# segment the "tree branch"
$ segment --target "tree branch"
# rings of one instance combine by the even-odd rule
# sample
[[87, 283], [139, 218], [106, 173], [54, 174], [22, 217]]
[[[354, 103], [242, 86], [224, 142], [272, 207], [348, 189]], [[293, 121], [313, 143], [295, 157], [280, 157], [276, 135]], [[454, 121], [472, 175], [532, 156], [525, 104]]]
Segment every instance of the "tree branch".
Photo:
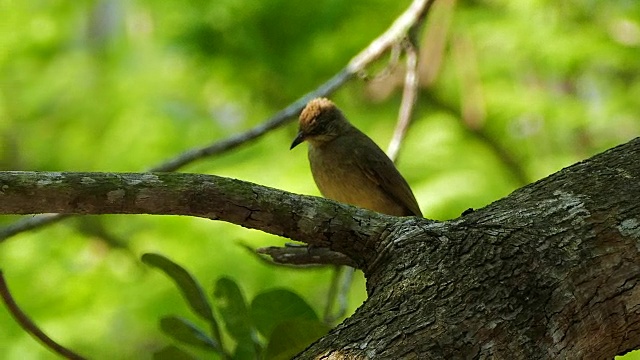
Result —
[[[258, 138], [290, 121], [301, 111], [308, 101], [316, 97], [328, 96], [345, 83], [361, 72], [370, 64], [381, 56], [404, 37], [414, 25], [422, 21], [427, 14], [434, 0], [414, 0], [404, 13], [400, 15], [386, 31], [374, 40], [363, 50], [350, 60], [346, 66], [323, 84], [314, 90], [304, 95], [262, 123], [246, 131], [203, 147], [191, 149], [150, 169], [151, 172], [172, 172], [198, 160], [231, 150]], [[0, 242], [18, 233], [34, 229], [54, 223], [67, 217], [56, 214], [48, 214], [20, 220], [0, 230]]]
[[379, 261], [375, 261], [366, 273], [368, 298], [355, 313], [295, 359], [366, 358], [402, 359], [409, 358], [450, 359], [455, 358], [511, 358], [522, 359], [611, 358], [640, 346], [640, 299], [638, 287], [640, 268], [640, 137], [569, 167], [535, 183], [526, 186], [484, 208], [457, 219], [444, 222], [407, 222], [386, 245]]
[[10, 313], [19, 325], [28, 333], [45, 346], [66, 359], [79, 360], [86, 359], [71, 350], [59, 344], [52, 339], [33, 322], [20, 308], [11, 294], [2, 272], [0, 269], [0, 296], [5, 304]]
[[0, 244], [9, 238], [22, 232], [33, 230], [59, 221], [70, 216], [67, 214], [41, 214], [31, 217], [25, 217], [15, 222], [0, 229]]
[[353, 260], [341, 253], [332, 251], [326, 248], [306, 247], [307, 246], [297, 247], [292, 247], [266, 247], [257, 249], [257, 252], [261, 254], [269, 255], [274, 262], [281, 264], [306, 265], [312, 264], [333, 265], [344, 265], [353, 267], [357, 267], [357, 265]]
[[394, 44], [399, 42], [404, 36], [408, 34], [410, 30], [426, 16], [432, 5], [435, 0], [414, 0], [407, 10], [397, 18], [388, 30], [376, 39], [348, 63], [347, 68], [350, 72], [355, 73], [360, 71], [373, 61], [377, 59], [389, 49]]
[[507, 356], [516, 353], [525, 358], [566, 358], [573, 353], [575, 344], [582, 343], [581, 354], [591, 358], [611, 357], [640, 345], [637, 286], [640, 260], [640, 204], [640, 137], [515, 191], [505, 198], [460, 218], [444, 222], [431, 222], [427, 219], [391, 217], [320, 198], [298, 195], [241, 181], [208, 175], [151, 173], [135, 174], [0, 172], [0, 213], [9, 214], [57, 211], [63, 213], [134, 213], [188, 215], [222, 220], [280, 235], [345, 254], [365, 273], [369, 298], [354, 315], [301, 354], [299, 358], [317, 358], [320, 354], [362, 357], [365, 353], [385, 358], [405, 358], [409, 354], [433, 354], [439, 358]]
[[26, 214], [56, 212], [63, 214], [138, 214], [187, 215], [225, 221], [304, 242], [317, 247], [324, 247], [345, 254], [353, 259], [360, 258], [359, 267], [367, 265], [367, 259], [362, 257], [362, 252], [374, 253], [377, 240], [384, 236], [390, 224], [407, 220], [377, 213], [321, 198], [299, 195], [243, 181], [210, 175], [174, 173], [114, 173], [0, 172], [0, 214]]
[[403, 94], [397, 123], [392, 138], [388, 147], [387, 154], [392, 161], [396, 162], [402, 143], [405, 137], [414, 114], [414, 106], [417, 98], [419, 81], [418, 78], [418, 52], [417, 43], [411, 37], [407, 38], [404, 46], [406, 55], [406, 70]]

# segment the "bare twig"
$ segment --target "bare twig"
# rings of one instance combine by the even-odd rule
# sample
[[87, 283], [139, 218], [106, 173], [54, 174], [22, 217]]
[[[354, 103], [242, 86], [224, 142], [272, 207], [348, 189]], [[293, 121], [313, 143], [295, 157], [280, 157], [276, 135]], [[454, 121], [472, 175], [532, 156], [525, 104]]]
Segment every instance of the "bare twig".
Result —
[[334, 315], [334, 321], [336, 321], [344, 316], [345, 316], [348, 304], [348, 293], [351, 287], [356, 269], [350, 266], [345, 273], [343, 282], [340, 290], [337, 297], [338, 309]]
[[[242, 248], [246, 250], [251, 256], [259, 261], [264, 264], [270, 266], [275, 266], [289, 268], [294, 268], [298, 270], [312, 270], [326, 267], [326, 264], [310, 264], [302, 265], [298, 264], [278, 263], [273, 261], [271, 257], [267, 254], [260, 253], [255, 247], [250, 245], [246, 243], [238, 242], [237, 244]], [[306, 245], [300, 243], [300, 247], [306, 248]], [[287, 248], [291, 245], [285, 243], [285, 248]]]
[[344, 254], [325, 248], [302, 246], [304, 247], [268, 247], [260, 248], [256, 250], [258, 253], [268, 255], [272, 258], [274, 262], [284, 264], [308, 265], [311, 264], [321, 264], [344, 265], [353, 267], [357, 267], [356, 263]]
[[42, 227], [61, 220], [65, 218], [73, 216], [68, 214], [40, 214], [32, 216], [25, 217], [5, 227], [0, 229], [0, 243], [9, 238], [22, 232], [23, 232]]
[[362, 70], [373, 61], [377, 59], [390, 48], [394, 44], [400, 41], [410, 32], [411, 28], [424, 19], [431, 6], [435, 0], [414, 0], [407, 10], [397, 18], [390, 28], [377, 38], [355, 57], [351, 60], [347, 66], [347, 70], [355, 74]]
[[343, 69], [323, 84], [314, 90], [304, 95], [262, 123], [246, 131], [216, 142], [204, 147], [191, 149], [169, 160], [149, 169], [150, 172], [172, 172], [181, 168], [186, 165], [201, 159], [229, 151], [258, 138], [272, 130], [277, 128], [285, 124], [299, 114], [306, 104], [313, 98], [327, 96], [332, 93], [356, 74], [345, 69]]
[[418, 51], [416, 43], [412, 40], [410, 35], [405, 42], [406, 66], [406, 73], [402, 101], [399, 113], [398, 121], [388, 148], [387, 153], [391, 160], [395, 162], [413, 117], [415, 103], [417, 98], [419, 81], [418, 80]]
[[12, 296], [9, 290], [2, 271], [0, 269], [0, 295], [6, 307], [19, 325], [26, 331], [45, 346], [66, 359], [80, 360], [85, 358], [57, 343], [43, 332], [20, 308]]
[[348, 65], [319, 87], [303, 96], [286, 107], [264, 122], [249, 130], [226, 139], [201, 148], [193, 149], [148, 170], [154, 172], [168, 172], [175, 171], [187, 164], [203, 158], [230, 150], [257, 138], [274, 129], [285, 124], [298, 114], [310, 99], [329, 95], [380, 57], [414, 29], [422, 23], [430, 7], [435, 0], [414, 0], [408, 9], [402, 14], [397, 19], [384, 33], [374, 40], [362, 51], [349, 61]]
[[[488, 146], [490, 150], [494, 152], [498, 158], [514, 177], [519, 184], [524, 185], [531, 183], [525, 170], [517, 159], [509, 150], [483, 128], [475, 129], [465, 126], [463, 128]], [[445, 112], [454, 117], [461, 119], [462, 116], [458, 108], [444, 101], [429, 90], [421, 93], [422, 98], [430, 104], [434, 109]]]
[[[333, 312], [333, 307], [336, 302], [335, 299], [338, 297], [340, 280], [341, 280], [343, 271], [345, 270], [345, 266], [332, 266], [332, 275], [329, 288], [327, 292], [327, 299], [324, 310], [323, 320], [325, 324], [332, 326], [335, 319]], [[352, 267], [346, 267], [347, 271], [354, 269]]]
[[383, 70], [376, 74], [372, 78], [367, 80], [374, 82], [387, 82], [391, 76], [393, 76], [398, 69], [398, 67], [402, 53], [402, 45], [399, 41], [398, 43], [394, 44], [389, 51], [389, 59], [386, 65]]
[[[207, 146], [191, 149], [148, 170], [155, 172], [170, 172], [175, 171], [186, 165], [201, 159], [228, 151], [258, 138], [270, 131], [284, 125], [300, 112], [307, 102], [316, 97], [327, 96], [363, 70], [372, 62], [376, 60], [407, 34], [414, 25], [422, 20], [435, 0], [414, 0], [407, 10], [397, 18], [395, 22], [381, 35], [375, 39], [363, 50], [348, 62], [347, 66], [319, 87], [303, 96], [286, 107], [264, 122], [244, 132], [223, 140], [217, 141]], [[22, 219], [0, 230], [0, 243], [11, 236], [56, 222], [68, 216], [53, 214]]]

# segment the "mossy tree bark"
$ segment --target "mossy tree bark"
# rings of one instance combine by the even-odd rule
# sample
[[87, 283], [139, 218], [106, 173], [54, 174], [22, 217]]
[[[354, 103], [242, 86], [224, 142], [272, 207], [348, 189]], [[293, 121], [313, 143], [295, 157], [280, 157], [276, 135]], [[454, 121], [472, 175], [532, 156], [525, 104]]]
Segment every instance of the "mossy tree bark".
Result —
[[640, 347], [640, 292], [636, 284], [640, 276], [640, 138], [624, 144], [525, 187], [484, 208], [447, 222], [385, 216], [323, 199], [297, 195], [236, 180], [196, 174], [132, 174], [0, 172], [0, 214], [18, 214], [53, 212], [73, 214], [136, 213], [189, 215], [227, 221], [298, 240], [344, 254], [366, 274], [368, 298], [356, 313], [297, 357], [301, 358], [420, 358], [512, 358], [535, 359], [577, 358], [609, 358]]

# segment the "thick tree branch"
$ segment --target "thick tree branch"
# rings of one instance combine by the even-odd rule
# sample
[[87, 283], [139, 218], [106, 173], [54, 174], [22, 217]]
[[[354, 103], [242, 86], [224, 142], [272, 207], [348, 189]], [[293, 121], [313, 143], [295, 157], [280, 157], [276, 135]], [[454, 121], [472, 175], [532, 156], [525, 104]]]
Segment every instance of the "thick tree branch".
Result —
[[469, 358], [557, 359], [610, 358], [640, 347], [640, 228], [640, 137], [516, 191], [507, 197], [459, 219], [441, 223], [406, 223], [389, 244], [388, 254], [366, 273], [369, 298], [355, 314], [300, 355], [299, 359], [370, 358], [415, 358], [436, 359]]
[[[152, 172], [172, 172], [198, 160], [229, 151], [258, 138], [292, 120], [301, 111], [308, 101], [316, 97], [328, 96], [367, 67], [400, 41], [412, 28], [423, 21], [435, 0], [414, 0], [404, 13], [400, 15], [386, 31], [374, 40], [364, 49], [349, 61], [347, 65], [319, 87], [304, 95], [262, 123], [246, 131], [202, 147], [190, 149], [179, 155], [149, 169]], [[67, 217], [60, 214], [48, 214], [20, 220], [0, 230], [0, 242], [21, 232], [28, 231], [54, 223]]]
[[525, 187], [484, 208], [448, 222], [432, 222], [425, 219], [390, 217], [324, 199], [299, 195], [236, 180], [207, 175], [154, 173], [132, 174], [0, 172], [0, 213], [8, 214], [58, 211], [64, 213], [134, 213], [187, 215], [223, 220], [302, 241], [348, 255], [365, 273], [369, 298], [350, 318], [301, 354], [300, 358], [370, 357], [403, 358], [428, 355], [432, 358], [463, 358], [512, 357], [526, 359], [585, 358], [609, 358], [640, 346], [640, 251], [640, 137]]
[[[352, 258], [358, 258], [363, 253], [372, 253], [377, 239], [385, 235], [390, 224], [407, 219], [388, 216], [342, 204], [321, 198], [294, 194], [238, 180], [209, 175], [174, 173], [77, 173], [44, 172], [0, 172], [0, 214], [27, 214], [57, 212], [63, 214], [150, 214], [194, 216], [226, 221], [304, 242], [317, 247], [323, 247], [340, 252]], [[359, 262], [359, 266], [367, 266], [366, 258]]]

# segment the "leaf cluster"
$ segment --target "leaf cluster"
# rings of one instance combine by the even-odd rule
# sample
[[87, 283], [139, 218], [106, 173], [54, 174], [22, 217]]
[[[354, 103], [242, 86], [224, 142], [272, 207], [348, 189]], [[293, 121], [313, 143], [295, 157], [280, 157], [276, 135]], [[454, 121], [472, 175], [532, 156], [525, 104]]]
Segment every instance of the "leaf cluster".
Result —
[[[221, 277], [215, 283], [208, 297], [199, 282], [182, 266], [159, 254], [147, 253], [142, 256], [143, 262], [162, 271], [173, 280], [194, 315], [207, 325], [207, 329], [202, 328], [190, 320], [179, 316], [169, 315], [160, 319], [160, 329], [167, 335], [180, 344], [201, 348], [218, 355], [223, 359], [287, 359], [301, 351], [312, 342], [328, 332], [329, 326], [321, 322], [312, 307], [296, 293], [285, 289], [274, 289], [261, 292], [248, 303], [238, 284], [231, 278]], [[156, 352], [153, 358], [160, 359], [194, 359], [193, 355], [183, 348], [173, 345], [169, 345]], [[229, 341], [225, 341], [221, 328], [225, 328]]]

